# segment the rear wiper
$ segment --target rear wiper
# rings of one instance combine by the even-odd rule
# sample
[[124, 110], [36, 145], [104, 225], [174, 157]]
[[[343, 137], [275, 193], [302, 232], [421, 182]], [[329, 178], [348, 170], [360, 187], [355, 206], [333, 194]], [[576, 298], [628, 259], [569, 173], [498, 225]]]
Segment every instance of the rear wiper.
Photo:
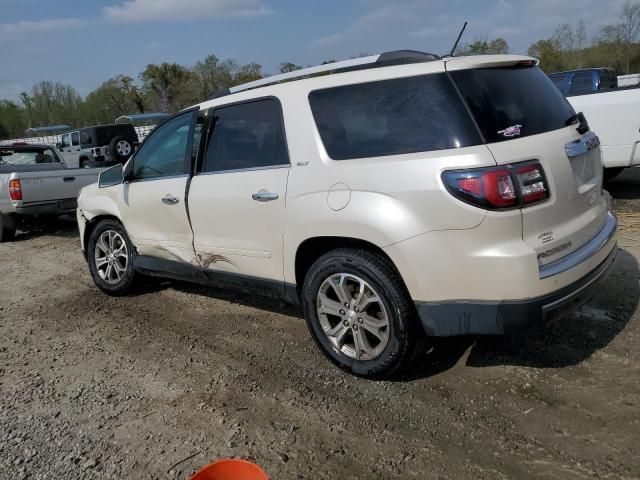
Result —
[[565, 121], [565, 125], [568, 126], [578, 123], [577, 131], [581, 134], [587, 133], [590, 129], [589, 125], [582, 111], [571, 116]]

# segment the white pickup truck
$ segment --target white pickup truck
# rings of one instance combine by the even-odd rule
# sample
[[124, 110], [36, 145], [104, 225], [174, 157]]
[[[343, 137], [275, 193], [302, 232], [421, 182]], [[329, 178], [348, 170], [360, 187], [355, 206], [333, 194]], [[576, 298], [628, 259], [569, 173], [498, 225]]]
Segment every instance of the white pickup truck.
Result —
[[640, 88], [635, 87], [599, 91], [587, 94], [567, 97], [576, 112], [583, 112], [592, 130], [596, 132], [601, 142], [602, 159], [605, 170], [605, 179], [610, 180], [626, 168], [640, 165]]
[[23, 216], [35, 217], [48, 216], [58, 216], [66, 213], [73, 214], [76, 208], [78, 192], [85, 186], [96, 182], [100, 169], [68, 169], [63, 160], [53, 146], [42, 144], [13, 144], [11, 145], [0, 145], [0, 242], [10, 241], [14, 238], [17, 224]]

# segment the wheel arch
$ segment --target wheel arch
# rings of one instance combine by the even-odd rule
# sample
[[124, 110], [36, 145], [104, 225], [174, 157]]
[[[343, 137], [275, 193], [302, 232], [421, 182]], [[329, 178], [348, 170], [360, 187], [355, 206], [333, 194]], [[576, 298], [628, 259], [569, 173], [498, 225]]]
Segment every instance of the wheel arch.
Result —
[[119, 218], [113, 215], [106, 214], [102, 214], [94, 217], [87, 221], [84, 231], [83, 236], [83, 244], [85, 247], [85, 255], [88, 251], [88, 242], [91, 235], [94, 230], [99, 223], [104, 220], [111, 220], [116, 222], [120, 224], [124, 229], [124, 226]]
[[389, 262], [389, 263], [398, 273], [402, 279], [402, 277], [396, 265], [386, 252], [380, 247], [368, 241], [351, 237], [329, 236], [318, 236], [309, 238], [303, 241], [297, 248], [295, 258], [295, 281], [297, 290], [299, 294], [303, 284], [307, 273], [314, 262], [323, 255], [328, 252], [339, 248], [349, 248], [360, 249], [377, 254]]

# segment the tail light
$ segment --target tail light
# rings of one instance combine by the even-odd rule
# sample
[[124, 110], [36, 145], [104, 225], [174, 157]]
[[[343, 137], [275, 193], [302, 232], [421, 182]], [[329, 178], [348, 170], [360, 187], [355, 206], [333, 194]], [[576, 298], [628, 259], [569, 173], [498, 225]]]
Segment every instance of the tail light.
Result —
[[11, 200], [16, 201], [20, 201], [23, 199], [20, 180], [16, 179], [9, 181], [9, 195]]
[[523, 207], [544, 201], [549, 197], [549, 190], [542, 166], [536, 161], [504, 166], [475, 169], [448, 171], [443, 173], [442, 177], [447, 190], [458, 199], [475, 206], [493, 210], [499, 210]]

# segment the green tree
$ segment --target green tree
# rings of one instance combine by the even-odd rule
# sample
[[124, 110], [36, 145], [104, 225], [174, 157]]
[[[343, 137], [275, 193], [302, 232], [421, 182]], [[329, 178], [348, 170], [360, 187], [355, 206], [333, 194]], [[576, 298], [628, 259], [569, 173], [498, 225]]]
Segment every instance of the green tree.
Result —
[[544, 39], [536, 42], [529, 47], [528, 52], [529, 55], [536, 58], [540, 61], [540, 67], [547, 72], [552, 72], [561, 71], [566, 69], [562, 53], [557, 43], [554, 39]]
[[490, 54], [505, 54], [509, 53], [509, 46], [506, 40], [502, 38], [497, 38], [490, 41], [486, 38], [479, 38], [469, 44], [464, 45], [458, 48], [458, 55]]
[[7, 100], [0, 100], [0, 139], [6, 139], [22, 137], [27, 127], [24, 109], [20, 108], [17, 104]]
[[284, 62], [280, 64], [279, 69], [280, 73], [287, 73], [302, 69], [304, 67], [288, 62]]
[[140, 75], [146, 95], [147, 95], [151, 104], [156, 111], [168, 113], [173, 113], [187, 106], [183, 88], [185, 87], [193, 73], [186, 68], [178, 64], [165, 62], [159, 65], [153, 64], [149, 64], [146, 68]]

